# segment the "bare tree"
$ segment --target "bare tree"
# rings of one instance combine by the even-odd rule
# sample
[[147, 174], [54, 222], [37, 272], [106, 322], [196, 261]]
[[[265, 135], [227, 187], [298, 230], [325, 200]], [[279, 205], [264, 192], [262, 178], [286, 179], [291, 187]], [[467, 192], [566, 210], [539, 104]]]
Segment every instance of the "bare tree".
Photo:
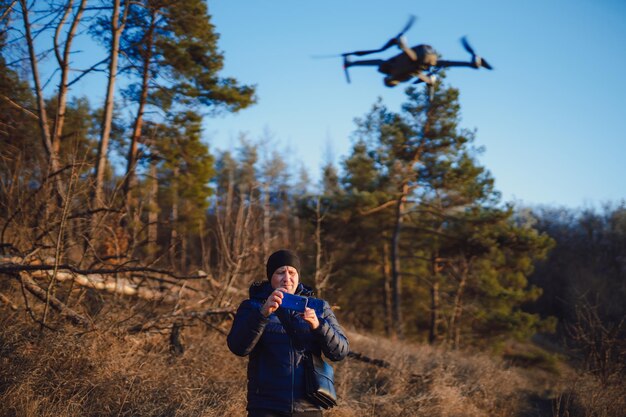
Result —
[[[60, 170], [60, 162], [58, 153], [53, 146], [50, 127], [43, 90], [39, 69], [38, 57], [35, 48], [31, 22], [29, 15], [30, 11], [26, 0], [20, 0], [25, 36], [28, 52], [37, 104], [37, 114], [42, 142], [46, 151], [49, 161], [49, 173], [58, 174]], [[64, 199], [65, 192], [58, 175], [54, 175], [55, 188], [59, 196]]]
[[325, 216], [322, 212], [321, 207], [321, 198], [318, 196], [316, 200], [316, 214], [315, 241], [316, 247], [315, 270], [315, 275], [314, 280], [316, 293], [318, 297], [323, 298], [323, 293], [327, 286], [330, 278], [333, 264], [332, 258], [323, 263], [324, 254], [322, 234], [322, 224]]
[[626, 318], [622, 318], [619, 322], [609, 323], [601, 317], [598, 306], [594, 306], [586, 299], [581, 297], [575, 308], [576, 322], [567, 325], [566, 329], [575, 349], [584, 355], [584, 366], [590, 371], [600, 377], [602, 382], [606, 384], [610, 382], [611, 378], [621, 375], [625, 369], [626, 351], [623, 345], [623, 336]]
[[74, 0], [68, 0], [64, 7], [63, 15], [56, 28], [54, 38], [54, 51], [60, 70], [60, 80], [57, 95], [57, 109], [55, 117], [54, 126], [51, 142], [55, 154], [59, 155], [60, 149], [60, 145], [66, 113], [68, 90], [68, 81], [70, 69], [70, 56], [72, 44], [74, 39], [86, 5], [87, 0], [81, 0], [77, 10], [72, 19], [64, 42], [63, 43], [63, 52], [59, 43], [62, 30], [65, 25], [67, 20], [73, 9], [74, 4]]

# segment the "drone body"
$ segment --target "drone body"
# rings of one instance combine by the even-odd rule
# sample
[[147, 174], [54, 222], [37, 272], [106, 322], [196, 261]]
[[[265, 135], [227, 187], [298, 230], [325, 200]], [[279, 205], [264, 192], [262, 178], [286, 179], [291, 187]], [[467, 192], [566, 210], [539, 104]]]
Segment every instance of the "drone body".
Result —
[[401, 82], [404, 82], [416, 77], [422, 72], [427, 71], [431, 68], [436, 66], [437, 62], [437, 54], [431, 46], [427, 45], [418, 45], [410, 49], [415, 53], [415, 61], [407, 54], [403, 52], [389, 59], [382, 62], [378, 67], [378, 71], [386, 75], [384, 82], [388, 87], [392, 87]]
[[[472, 57], [471, 61], [458, 61], [440, 60], [436, 51], [429, 45], [422, 44], [409, 48], [403, 35], [412, 25], [415, 19], [412, 15], [405, 27], [396, 37], [389, 40], [381, 49], [357, 51], [341, 54], [344, 59], [344, 68], [347, 80], [350, 83], [348, 68], [355, 66], [378, 66], [378, 71], [386, 75], [384, 82], [386, 86], [392, 87], [417, 77], [414, 83], [425, 82], [431, 89], [432, 96], [432, 87], [436, 80], [435, 74], [444, 67], [469, 67], [477, 69], [483, 67], [491, 70], [492, 68], [486, 61], [477, 55], [469, 44], [466, 38], [461, 39], [462, 44]], [[402, 52], [386, 60], [379, 59], [363, 60], [352, 60], [352, 56], [362, 56], [384, 51], [393, 46], [398, 46]]]

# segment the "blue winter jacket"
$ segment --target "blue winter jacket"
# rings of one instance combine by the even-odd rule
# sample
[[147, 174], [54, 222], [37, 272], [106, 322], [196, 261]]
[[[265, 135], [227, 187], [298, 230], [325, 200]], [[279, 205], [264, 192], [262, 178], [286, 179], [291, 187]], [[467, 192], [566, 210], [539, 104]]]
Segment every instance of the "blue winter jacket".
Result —
[[[269, 281], [253, 284], [249, 290], [250, 298], [242, 303], [238, 309], [230, 332], [227, 338], [228, 347], [235, 354], [241, 356], [249, 355], [248, 372], [248, 410], [260, 408], [292, 413], [317, 410], [321, 408], [306, 397], [303, 356], [305, 352], [322, 353], [332, 361], [339, 361], [346, 357], [349, 351], [348, 341], [328, 303], [324, 300], [309, 298], [308, 305], [316, 311], [321, 326], [311, 331], [309, 324], [297, 315], [281, 308], [266, 318], [261, 314], [260, 309], [273, 290]], [[313, 291], [299, 283], [296, 295], [310, 296]], [[283, 323], [292, 328], [298, 340], [294, 342], [286, 332]]]

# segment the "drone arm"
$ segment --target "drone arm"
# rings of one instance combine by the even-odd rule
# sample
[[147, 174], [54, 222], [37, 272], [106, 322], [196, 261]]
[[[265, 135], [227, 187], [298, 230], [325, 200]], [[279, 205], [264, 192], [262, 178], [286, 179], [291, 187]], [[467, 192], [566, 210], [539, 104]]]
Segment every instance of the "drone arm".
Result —
[[362, 56], [375, 53], [382, 52], [388, 49], [393, 46], [398, 46], [404, 52], [414, 61], [418, 60], [415, 52], [406, 45], [406, 41], [403, 35], [411, 28], [415, 21], [415, 16], [411, 15], [407, 23], [403, 29], [395, 37], [391, 39], [379, 49], [369, 50], [356, 51], [342, 54], [344, 57], [352, 55], [358, 56]]
[[351, 52], [342, 54], [344, 57], [347, 56], [353, 55], [357, 56], [361, 56], [382, 52], [397, 44], [397, 40], [395, 38], [390, 40], [384, 45], [384, 46], [378, 49], [370, 50], [364, 50]]
[[377, 66], [381, 65], [381, 64], [386, 61], [379, 59], [375, 59], [377, 60], [366, 60], [352, 61], [348, 61], [343, 65], [347, 68], [354, 66]]
[[476, 66], [474, 62], [458, 61], [441, 60], [437, 60], [437, 67], [465, 67], [478, 68], [478, 66]]
[[491, 70], [493, 69], [491, 65], [484, 59], [476, 55], [473, 59], [473, 61], [467, 62], [459, 61], [437, 60], [437, 67], [469, 67], [473, 68], [478, 69], [482, 67]]
[[379, 59], [377, 60], [371, 60], [351, 61], [347, 55], [344, 59], [344, 64], [343, 66], [347, 82], [349, 83], [351, 82], [349, 74], [348, 69], [353, 66], [380, 66], [384, 61]]

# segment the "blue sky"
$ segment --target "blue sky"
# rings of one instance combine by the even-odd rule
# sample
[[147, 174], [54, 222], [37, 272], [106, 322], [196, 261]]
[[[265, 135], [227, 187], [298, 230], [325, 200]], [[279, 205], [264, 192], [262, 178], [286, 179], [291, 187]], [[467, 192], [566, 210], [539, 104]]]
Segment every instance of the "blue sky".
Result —
[[[462, 127], [477, 130], [476, 145], [486, 149], [478, 161], [491, 171], [504, 200], [530, 205], [596, 206], [607, 201], [618, 203], [626, 199], [626, 104], [626, 0], [455, 0], [423, 1], [319, 0], [315, 2], [292, 0], [210, 0], [208, 8], [220, 37], [219, 45], [225, 56], [225, 67], [221, 75], [234, 77], [244, 84], [257, 84], [258, 104], [233, 115], [205, 119], [205, 139], [213, 150], [236, 150], [242, 133], [254, 141], [271, 134], [273, 147], [283, 152], [294, 173], [304, 164], [315, 183], [319, 178], [321, 166], [331, 153], [337, 166], [350, 151], [355, 118], [364, 116], [380, 96], [388, 107], [398, 111], [405, 98], [404, 85], [387, 89], [375, 68], [351, 68], [352, 85], [346, 83], [339, 59], [312, 59], [317, 55], [378, 48], [403, 27], [411, 13], [419, 18], [407, 35], [409, 45], [429, 43], [446, 59], [468, 59], [458, 39], [466, 34], [474, 48], [495, 67], [495, 71], [450, 68], [446, 82], [460, 90]], [[101, 106], [106, 86], [104, 73], [96, 73], [77, 84], [70, 94], [89, 97], [93, 106]], [[85, 68], [102, 59], [103, 51], [84, 35], [75, 45], [80, 51], [73, 55], [73, 67]], [[398, 53], [392, 49], [378, 56], [384, 59]], [[133, 109], [118, 107], [129, 118]]]
[[[287, 151], [288, 163], [305, 165], [315, 180], [330, 148], [337, 164], [349, 153], [355, 117], [362, 117], [379, 97], [394, 110], [404, 101], [404, 87], [386, 88], [375, 68], [352, 68], [352, 84], [346, 84], [339, 59], [312, 59], [313, 55], [338, 53], [359, 49], [378, 48], [401, 29], [411, 13], [419, 18], [407, 35], [409, 44], [429, 43], [446, 59], [464, 59], [468, 56], [459, 43], [460, 36], [467, 35], [474, 48], [496, 68], [492, 71], [455, 68], [448, 72], [447, 82], [461, 91], [462, 127], [477, 129], [476, 145], [486, 148], [479, 161], [490, 170], [505, 201], [577, 207], [609, 201], [618, 202], [626, 199], [626, 135], [623, 126], [626, 116], [626, 82], [622, 76], [626, 68], [626, 2], [619, 0], [436, 1], [359, 1], [353, 0], [308, 2], [292, 0], [212, 0], [208, 7], [221, 38], [219, 44], [225, 55], [224, 75], [237, 77], [242, 83], [257, 84], [259, 104], [238, 114], [207, 119], [204, 131], [212, 149], [236, 149], [241, 132], [256, 140], [271, 132], [276, 148]], [[390, 49], [383, 58], [397, 53]]]

